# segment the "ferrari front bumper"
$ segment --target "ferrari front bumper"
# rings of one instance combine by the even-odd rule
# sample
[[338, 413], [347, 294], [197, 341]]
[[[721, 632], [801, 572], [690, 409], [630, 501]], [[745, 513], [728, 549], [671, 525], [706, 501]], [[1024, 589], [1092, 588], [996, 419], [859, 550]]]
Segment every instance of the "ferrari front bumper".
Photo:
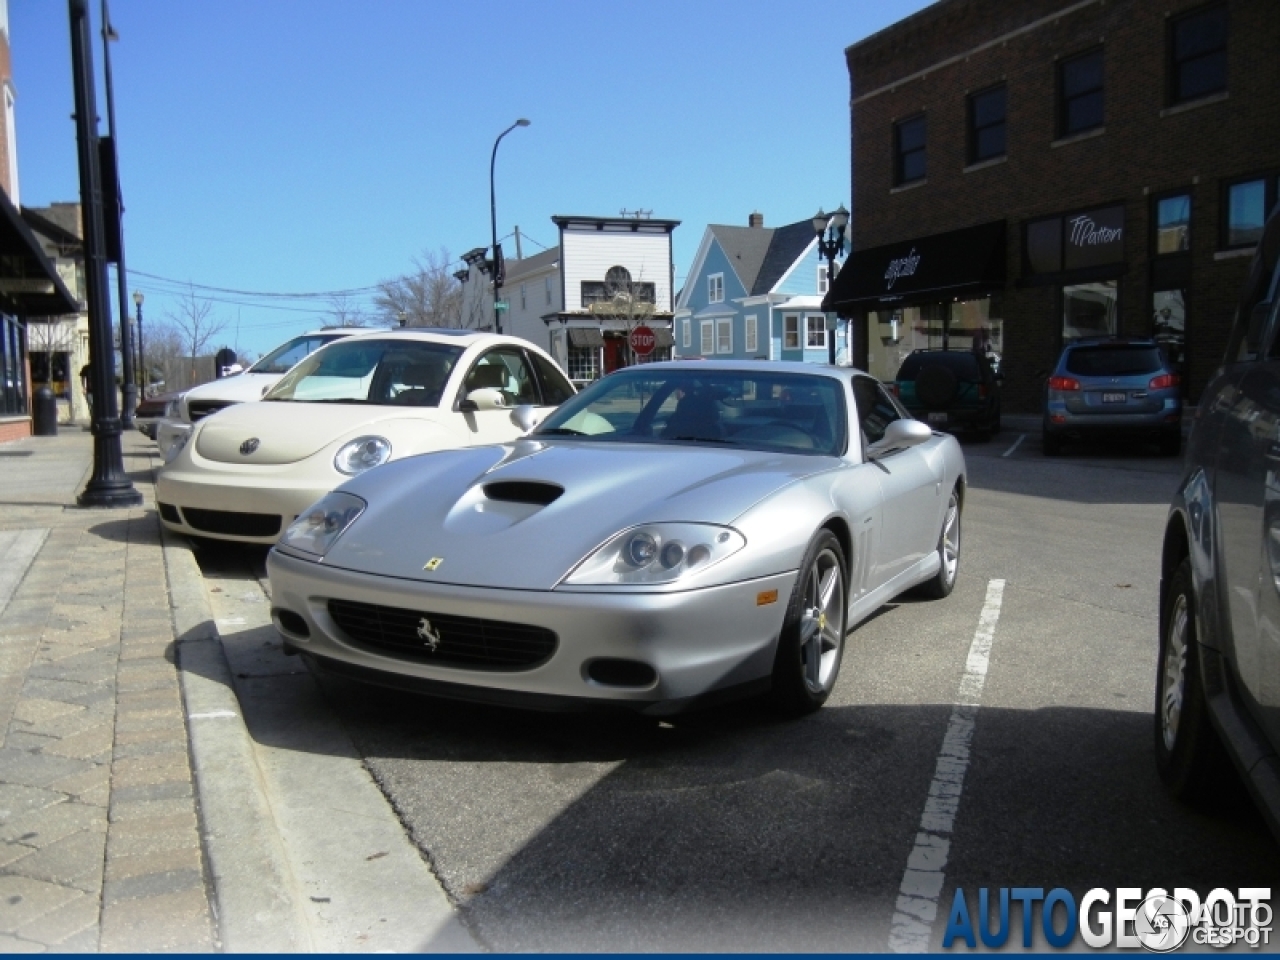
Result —
[[[271, 551], [267, 565], [272, 588], [273, 620], [288, 646], [343, 674], [392, 686], [415, 688], [451, 697], [557, 708], [606, 704], [657, 714], [676, 712], [692, 701], [723, 691], [758, 689], [768, 682], [788, 601], [798, 573], [792, 571], [743, 582], [673, 593], [534, 591], [424, 583], [337, 569], [276, 550]], [[342, 630], [331, 613], [330, 601], [364, 604], [430, 618], [474, 618], [552, 631], [555, 636], [553, 653], [529, 668], [496, 670], [431, 662], [448, 647], [450, 640], [402, 655], [363, 643]], [[643, 685], [622, 685], [593, 678], [593, 665], [604, 659], [652, 667], [652, 679]]]

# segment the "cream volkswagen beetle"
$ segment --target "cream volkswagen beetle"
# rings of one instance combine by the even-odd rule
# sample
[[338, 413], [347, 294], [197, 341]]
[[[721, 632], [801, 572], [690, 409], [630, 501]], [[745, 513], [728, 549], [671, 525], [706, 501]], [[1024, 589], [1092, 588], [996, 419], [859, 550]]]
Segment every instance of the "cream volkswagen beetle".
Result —
[[551, 357], [525, 340], [464, 330], [406, 330], [358, 334], [325, 346], [299, 363], [258, 403], [231, 406], [201, 420], [159, 474], [156, 497], [161, 519], [169, 529], [192, 536], [271, 545], [302, 510], [345, 480], [390, 460], [443, 449], [512, 441], [575, 392]]

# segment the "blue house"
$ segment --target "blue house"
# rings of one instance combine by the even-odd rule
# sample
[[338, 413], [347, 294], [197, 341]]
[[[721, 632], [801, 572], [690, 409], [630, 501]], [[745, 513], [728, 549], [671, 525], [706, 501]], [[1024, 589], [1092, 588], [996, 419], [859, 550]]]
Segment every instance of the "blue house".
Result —
[[820, 258], [811, 218], [776, 228], [765, 228], [762, 214], [751, 213], [748, 226], [708, 225], [672, 317], [676, 357], [750, 358], [828, 363], [828, 337], [836, 337], [837, 363], [848, 363], [847, 330], [834, 328], [834, 315], [823, 314], [820, 305], [827, 288], [827, 264]]

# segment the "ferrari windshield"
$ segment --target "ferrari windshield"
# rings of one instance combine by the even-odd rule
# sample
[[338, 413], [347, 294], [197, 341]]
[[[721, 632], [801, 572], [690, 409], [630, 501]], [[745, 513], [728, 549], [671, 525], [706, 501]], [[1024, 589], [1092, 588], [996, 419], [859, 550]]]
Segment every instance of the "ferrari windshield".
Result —
[[360, 337], [337, 341], [302, 360], [264, 396], [266, 401], [317, 402], [432, 407], [438, 406], [447, 380], [463, 349], [457, 346], [401, 339], [374, 339]]
[[696, 370], [691, 367], [639, 367], [609, 375], [562, 405], [537, 428], [535, 435], [603, 441], [712, 444], [801, 454], [839, 456], [845, 451], [846, 411], [842, 381], [828, 376], [749, 370]]

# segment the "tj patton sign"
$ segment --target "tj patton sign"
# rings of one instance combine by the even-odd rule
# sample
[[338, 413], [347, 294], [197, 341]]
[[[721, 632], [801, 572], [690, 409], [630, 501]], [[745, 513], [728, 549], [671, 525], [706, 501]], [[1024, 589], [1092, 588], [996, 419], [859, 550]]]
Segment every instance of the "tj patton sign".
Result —
[[1050, 274], [1120, 263], [1124, 261], [1125, 213], [1123, 204], [1031, 221], [1026, 225], [1025, 272], [1029, 274]]

